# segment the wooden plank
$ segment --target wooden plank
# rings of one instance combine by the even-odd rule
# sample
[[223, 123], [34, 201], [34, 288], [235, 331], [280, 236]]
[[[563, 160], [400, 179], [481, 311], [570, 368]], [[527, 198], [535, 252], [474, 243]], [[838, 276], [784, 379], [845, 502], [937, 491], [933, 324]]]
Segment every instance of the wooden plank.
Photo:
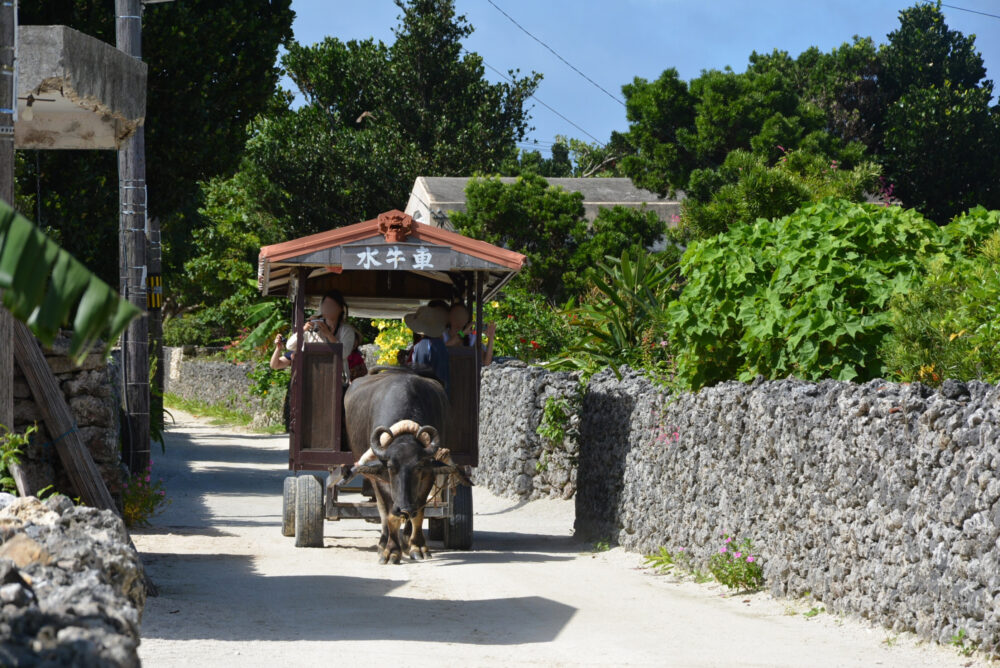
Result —
[[[334, 521], [341, 519], [377, 519], [381, 517], [375, 502], [360, 502], [356, 503], [346, 502], [336, 502], [327, 506], [326, 511], [326, 519]], [[429, 506], [424, 507], [424, 518], [443, 518], [451, 516], [446, 506]]]
[[307, 343], [304, 348], [302, 409], [302, 432], [303, 436], [300, 453], [308, 450], [341, 451], [342, 396], [343, 361], [342, 344], [318, 343]]
[[476, 380], [477, 365], [476, 361], [478, 348], [464, 347], [449, 347], [449, 400], [451, 412], [447, 441], [444, 445], [450, 450], [455, 463], [475, 465], [478, 452], [478, 408]]
[[[7, 310], [0, 304], [0, 423], [13, 431], [13, 342], [12, 338], [13, 326], [13, 318]], [[0, 303], [2, 303], [3, 290], [0, 290]]]
[[77, 432], [75, 421], [60, 388], [35, 339], [26, 326], [18, 322], [15, 326], [14, 339], [16, 360], [28, 384], [49, 433], [53, 438], [57, 452], [77, 493], [88, 506], [118, 512], [113, 500], [90, 453]]
[[318, 450], [304, 449], [298, 453], [296, 460], [297, 462], [297, 470], [310, 471], [321, 471], [346, 464], [351, 465], [355, 463], [355, 458], [352, 453], [332, 450]]
[[9, 462], [7, 468], [12, 478], [14, 479], [18, 495], [21, 497], [31, 496], [35, 493], [31, 488], [28, 478], [22, 467], [19, 463]]
[[293, 353], [292, 362], [291, 393], [289, 436], [290, 441], [289, 464], [289, 470], [302, 470], [297, 457], [302, 447], [302, 424], [301, 420], [303, 395], [303, 358], [302, 351], [304, 343], [304, 315], [305, 301], [304, 282], [302, 278], [302, 270], [297, 269], [293, 272], [289, 288], [293, 296], [293, 328], [296, 335], [296, 349]]
[[455, 254], [450, 248], [431, 244], [407, 243], [380, 244], [375, 243], [362, 243], [343, 246], [341, 261], [344, 270], [355, 269], [371, 270], [375, 269], [397, 271], [420, 270], [446, 270], [456, 266]]

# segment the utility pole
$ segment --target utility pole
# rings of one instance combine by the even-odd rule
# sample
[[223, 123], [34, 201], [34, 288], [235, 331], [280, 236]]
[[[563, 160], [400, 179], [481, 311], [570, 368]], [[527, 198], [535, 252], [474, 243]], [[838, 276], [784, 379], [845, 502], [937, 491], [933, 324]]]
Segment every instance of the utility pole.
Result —
[[[146, 250], [148, 217], [146, 211], [147, 201], [143, 128], [141, 124], [130, 137], [122, 143], [118, 153], [120, 204], [120, 291], [122, 296], [144, 311], [148, 308], [146, 283], [149, 273]], [[123, 427], [124, 459], [133, 473], [145, 471], [150, 458], [149, 337], [147, 317], [140, 317], [132, 321], [121, 338], [121, 357], [124, 379], [123, 389], [125, 416]], [[115, 0], [116, 20], [116, 44], [119, 49], [138, 60], [141, 56], [141, 0]]]
[[[14, 114], [17, 104], [15, 48], [16, 40], [16, 0], [11, 2], [0, 2], [0, 197], [13, 208], [14, 204]], [[0, 423], [13, 430], [13, 319], [9, 312], [0, 303]]]

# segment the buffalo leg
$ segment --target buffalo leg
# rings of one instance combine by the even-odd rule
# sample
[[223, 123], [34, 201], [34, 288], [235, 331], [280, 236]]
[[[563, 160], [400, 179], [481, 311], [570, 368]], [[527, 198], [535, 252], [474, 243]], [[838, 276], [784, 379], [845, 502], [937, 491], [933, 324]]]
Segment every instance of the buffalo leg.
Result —
[[384, 565], [388, 560], [388, 554], [387, 547], [389, 536], [389, 529], [388, 520], [389, 514], [387, 510], [382, 496], [377, 485], [373, 485], [376, 501], [380, 516], [381, 524], [381, 533], [378, 545], [379, 562]]
[[408, 554], [410, 547], [410, 537], [412, 521], [408, 518], [401, 526], [399, 533], [399, 543], [402, 554]]
[[383, 559], [382, 563], [388, 563], [399, 564], [401, 560], [401, 551], [399, 541], [399, 536], [400, 530], [404, 521], [401, 517], [389, 514], [386, 518], [388, 530], [387, 542], [383, 551]]
[[411, 535], [409, 541], [409, 554], [412, 559], [423, 559], [432, 555], [426, 545], [425, 537], [423, 532], [424, 510], [422, 507], [412, 519]]

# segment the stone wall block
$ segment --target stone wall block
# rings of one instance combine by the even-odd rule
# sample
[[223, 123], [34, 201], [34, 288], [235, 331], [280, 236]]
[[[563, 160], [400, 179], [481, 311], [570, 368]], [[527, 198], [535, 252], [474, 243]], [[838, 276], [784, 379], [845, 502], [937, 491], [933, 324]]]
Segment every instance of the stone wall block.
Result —
[[[113, 512], [75, 506], [65, 497], [57, 495], [43, 502], [31, 497], [20, 499], [0, 494], [0, 519], [6, 527], [0, 551], [16, 560], [0, 559], [0, 569], [4, 574], [4, 581], [21, 583], [23, 591], [7, 600], [0, 611], [0, 623], [7, 632], [3, 644], [3, 655], [12, 665], [37, 665], [138, 666], [139, 623], [145, 600], [142, 566], [137, 553], [131, 548], [122, 521]], [[27, 550], [37, 558], [25, 560], [16, 555]]]
[[86, 395], [72, 397], [69, 401], [69, 406], [79, 426], [111, 427], [116, 417], [112, 411], [112, 407], [106, 402], [97, 397]]
[[54, 374], [58, 376], [62, 374], [72, 373], [82, 370], [94, 370], [106, 368], [107, 362], [104, 356], [100, 354], [95, 353], [86, 356], [80, 365], [76, 365], [71, 358], [60, 356], [46, 356], [46, 361]]
[[19, 399], [15, 398], [14, 405], [14, 425], [25, 424], [30, 424], [42, 421], [42, 415], [36, 404], [32, 400]]
[[[105, 475], [105, 482], [111, 487], [120, 486], [116, 469], [119, 464], [119, 455], [117, 447], [118, 407], [105, 356], [95, 353], [86, 357], [82, 366], [76, 366], [67, 356], [70, 338], [66, 333], [60, 333], [51, 348], [44, 349], [47, 362], [54, 373], [84, 441], [93, 455], [100, 471], [115, 471], [114, 475]], [[33, 424], [37, 424], [38, 430], [31, 444], [25, 450], [25, 466], [29, 482], [36, 490], [54, 483], [58, 489], [72, 492], [53, 443], [53, 435], [48, 433], [41, 412], [19, 368], [15, 375], [15, 391], [18, 397], [15, 403], [15, 428], [21, 432]]]

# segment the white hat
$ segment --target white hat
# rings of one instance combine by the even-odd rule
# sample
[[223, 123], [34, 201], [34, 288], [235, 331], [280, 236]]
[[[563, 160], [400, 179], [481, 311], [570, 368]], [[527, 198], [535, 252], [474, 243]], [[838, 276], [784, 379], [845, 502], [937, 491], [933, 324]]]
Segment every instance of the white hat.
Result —
[[413, 331], [419, 334], [433, 338], [440, 337], [443, 333], [447, 325], [447, 316], [438, 309], [425, 306], [420, 306], [415, 313], [411, 313], [404, 316], [404, 323]]

